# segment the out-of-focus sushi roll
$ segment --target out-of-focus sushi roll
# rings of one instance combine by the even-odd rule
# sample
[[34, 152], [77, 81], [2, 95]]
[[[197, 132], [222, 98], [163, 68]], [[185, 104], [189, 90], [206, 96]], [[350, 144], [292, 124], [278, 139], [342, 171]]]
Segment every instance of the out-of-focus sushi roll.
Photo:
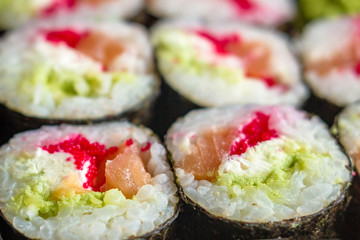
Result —
[[346, 152], [352, 159], [359, 173], [360, 167], [360, 125], [360, 101], [346, 106], [338, 116], [334, 125], [332, 129], [336, 135], [338, 135], [340, 143], [344, 146]]
[[298, 2], [300, 15], [306, 21], [312, 20], [318, 18], [330, 17], [337, 16], [345, 14], [360, 14], [360, 2], [356, 0], [319, 0], [315, 1], [311, 0], [300, 0], [296, 2]]
[[144, 4], [144, 0], [28, 0], [24, 1], [20, 0], [0, 0], [0, 28], [6, 29], [16, 27], [26, 23], [31, 20], [38, 19], [46, 19], [50, 17], [54, 17], [67, 18], [75, 16], [80, 17], [87, 17], [95, 19], [104, 19], [111, 18], [115, 19], [132, 17], [140, 11]]
[[9, 142], [0, 149], [0, 210], [8, 222], [19, 232], [32, 239], [123, 239], [159, 235], [174, 220], [178, 212], [177, 206], [178, 200], [172, 172], [166, 158], [166, 150], [149, 129], [138, 127], [127, 122], [120, 122], [87, 126], [77, 126], [65, 125], [49, 127], [49, 126], [15, 135]]
[[221, 108], [194, 110], [173, 124], [166, 135], [166, 145], [170, 153], [182, 197], [208, 218], [207, 231], [211, 234], [224, 234], [228, 237], [239, 239], [267, 238], [308, 235], [312, 237], [319, 237], [332, 228], [335, 220], [347, 203], [345, 195], [351, 180], [351, 164], [346, 155], [342, 152], [324, 124], [316, 117], [308, 118], [306, 114], [291, 107], [281, 106], [230, 106]]
[[273, 26], [278, 26], [293, 19], [295, 14], [295, 4], [293, 0], [275, 0], [271, 1], [261, 0], [181, 0], [183, 1], [175, 0], [147, 0], [147, 8], [151, 14], [160, 17], [178, 17], [197, 18], [211, 20], [217, 19], [218, 20], [238, 20], [260, 25]]
[[339, 107], [343, 107], [347, 104], [360, 99], [360, 18], [342, 17], [344, 18], [328, 19], [318, 20], [307, 25], [299, 42], [299, 48], [304, 66], [304, 77], [307, 82], [316, 96], [329, 102]]
[[153, 28], [152, 38], [160, 72], [170, 86], [183, 96], [199, 106], [217, 106], [236, 103], [249, 103], [301, 105], [307, 96], [307, 89], [301, 81], [299, 66], [288, 45], [286, 38], [278, 32], [236, 23], [212, 22], [204, 22], [188, 20], [175, 20], [163, 22]]
[[157, 95], [159, 86], [159, 81], [153, 71], [153, 63], [151, 46], [145, 29], [141, 26], [135, 24], [116, 22], [75, 21], [75, 22], [53, 21], [55, 22], [44, 22], [11, 32], [0, 43], [0, 102], [9, 109], [25, 116], [40, 119], [57, 119], [70, 121], [77, 120], [93, 121], [97, 119], [123, 117], [129, 112], [144, 113]]

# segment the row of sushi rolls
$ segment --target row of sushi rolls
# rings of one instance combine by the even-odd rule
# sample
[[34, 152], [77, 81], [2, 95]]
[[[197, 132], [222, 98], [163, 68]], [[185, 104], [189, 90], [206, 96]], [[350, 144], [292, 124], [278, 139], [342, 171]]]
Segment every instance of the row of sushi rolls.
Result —
[[[0, 0], [0, 80], [1, 132], [15, 130], [0, 147], [0, 209], [3, 223], [0, 227], [3, 239], [239, 239], [271, 239], [275, 238], [306, 239], [360, 239], [360, 230], [350, 236], [343, 233], [345, 216], [354, 198], [351, 188], [360, 168], [360, 94], [360, 14], [360, 0], [61, 0]], [[178, 114], [168, 126], [162, 124], [174, 114]], [[193, 106], [184, 114], [180, 111], [183, 106]]]

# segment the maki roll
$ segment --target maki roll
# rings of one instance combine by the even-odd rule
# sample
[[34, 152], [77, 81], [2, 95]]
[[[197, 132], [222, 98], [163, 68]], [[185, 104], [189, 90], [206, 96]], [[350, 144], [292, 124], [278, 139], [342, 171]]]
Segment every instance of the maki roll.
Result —
[[193, 18], [197, 18], [209, 20], [237, 20], [265, 26], [278, 26], [293, 19], [295, 15], [295, 2], [292, 0], [275, 0], [271, 1], [257, 0], [184, 0], [180, 1], [176, 0], [149, 0], [146, 2], [148, 11], [153, 15], [159, 17], [172, 17]]
[[31, 239], [113, 239], [148, 238], [166, 233], [167, 228], [177, 215], [178, 211], [177, 205], [178, 201], [176, 194], [177, 189], [173, 180], [173, 174], [166, 159], [166, 150], [149, 129], [138, 127], [127, 122], [118, 122], [88, 126], [61, 125], [57, 126], [45, 126], [39, 129], [21, 133], [13, 137], [7, 144], [2, 146], [0, 150], [0, 210], [5, 219], [20, 233]]
[[66, 21], [62, 20], [42, 22], [8, 33], [0, 43], [0, 102], [13, 113], [21, 114], [20, 119], [30, 118], [33, 123], [40, 122], [51, 123], [50, 120], [69, 121], [83, 121], [90, 122], [102, 119], [117, 118], [127, 116], [131, 119], [140, 118], [149, 111], [149, 107], [157, 95], [159, 87], [159, 81], [153, 71], [153, 63], [151, 46], [145, 29], [140, 25], [122, 22]]
[[359, 173], [360, 167], [360, 137], [359, 139], [360, 133], [360, 102], [356, 102], [345, 107], [342, 111], [338, 116], [332, 130], [338, 135], [340, 143], [344, 146], [346, 152], [352, 159], [356, 168]]
[[299, 49], [304, 67], [304, 77], [313, 92], [318, 98], [323, 99], [335, 106], [341, 107], [360, 99], [360, 53], [360, 33], [359, 31], [360, 17], [340, 17], [342, 18], [324, 19], [315, 21], [307, 25], [299, 42]]
[[218, 106], [237, 103], [281, 104], [296, 105], [301, 105], [307, 96], [307, 89], [301, 81], [299, 66], [289, 47], [287, 40], [282, 34], [278, 32], [232, 22], [204, 22], [193, 20], [175, 20], [159, 23], [152, 31], [152, 41], [154, 46], [160, 72], [168, 84], [182, 96], [199, 106]]
[[145, 0], [40, 0], [28, 0], [24, 1], [20, 0], [0, 0], [0, 28], [7, 29], [17, 27], [26, 23], [30, 20], [39, 19], [47, 19], [50, 17], [67, 18], [75, 16], [78, 17], [87, 17], [95, 19], [117, 18], [126, 18], [135, 16], [142, 8]]
[[299, 8], [299, 12], [302, 18], [306, 21], [315, 20], [313, 19], [328, 17], [340, 16], [344, 14], [355, 15], [360, 13], [360, 2], [355, 0], [356, 1], [346, 0], [348, 1], [338, 0], [322, 0], [318, 1], [308, 0], [299, 0], [298, 2]]
[[174, 123], [167, 133], [166, 144], [170, 154], [182, 198], [196, 210], [194, 214], [206, 219], [206, 233], [236, 239], [270, 238], [296, 236], [317, 238], [327, 234], [334, 234], [333, 226], [347, 202], [346, 193], [351, 181], [351, 164], [346, 155], [342, 152], [324, 124], [315, 116], [308, 118], [305, 113], [288, 106], [228, 106], [228, 107], [194, 110]]

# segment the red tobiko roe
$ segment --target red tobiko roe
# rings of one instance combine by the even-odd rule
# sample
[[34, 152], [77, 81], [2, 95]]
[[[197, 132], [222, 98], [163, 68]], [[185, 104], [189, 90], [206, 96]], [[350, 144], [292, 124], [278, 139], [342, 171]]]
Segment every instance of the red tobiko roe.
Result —
[[151, 143], [149, 142], [147, 142], [145, 146], [141, 147], [141, 151], [144, 152], [149, 150], [151, 146]]
[[354, 69], [357, 76], [360, 76], [360, 62], [358, 62], [355, 67], [355, 69]]
[[270, 116], [265, 114], [261, 112], [256, 112], [255, 117], [251, 122], [244, 126], [240, 132], [244, 137], [238, 141], [237, 141], [231, 146], [230, 155], [240, 155], [246, 151], [250, 147], [257, 145], [258, 143], [279, 137], [278, 133], [273, 129], [269, 129], [269, 120]]
[[[116, 147], [111, 147], [107, 149], [104, 145], [97, 142], [90, 143], [86, 138], [79, 134], [72, 137], [57, 144], [43, 146], [42, 149], [52, 154], [58, 152], [62, 152], [69, 153], [73, 156], [75, 167], [79, 170], [83, 170], [85, 164], [89, 164], [87, 173], [86, 174], [87, 181], [83, 185], [84, 188], [90, 188], [98, 192], [101, 186], [95, 186], [94, 181], [97, 176], [98, 172], [98, 168], [102, 161], [106, 159], [109, 156], [115, 153], [119, 149]], [[67, 161], [71, 161], [71, 158], [68, 158]]]
[[230, 52], [226, 49], [229, 43], [237, 43], [241, 42], [241, 39], [239, 35], [237, 34], [231, 34], [224, 36], [221, 37], [215, 36], [212, 34], [204, 30], [198, 30], [197, 29], [196, 34], [208, 40], [213, 44], [215, 49], [218, 54], [228, 54], [232, 53]]
[[[241, 41], [241, 37], [237, 34], [229, 34], [221, 37], [213, 35], [205, 30], [196, 30], [195, 32], [197, 35], [202, 37], [206, 39], [212, 43], [214, 47], [215, 52], [220, 55], [224, 55], [231, 54], [233, 53], [228, 49], [228, 45], [236, 43], [236, 44], [240, 44], [242, 40]], [[274, 77], [270, 76], [252, 76], [246, 73], [247, 77], [254, 77], [262, 81], [266, 84], [266, 86], [270, 88], [274, 87], [279, 86], [285, 91], [289, 88], [287, 87], [289, 86], [278, 83]], [[359, 67], [359, 72], [360, 70], [360, 65]]]
[[52, 15], [56, 13], [61, 10], [69, 10], [73, 9], [76, 4], [77, 0], [54, 0], [53, 2], [44, 9], [42, 10], [40, 15], [43, 17], [47, 17]]
[[236, 5], [239, 11], [239, 12], [243, 13], [242, 12], [251, 10], [255, 8], [255, 3], [253, 3], [253, 0], [228, 0], [233, 3], [235, 4], [233, 5]]
[[132, 145], [134, 143], [132, 138], [131, 138], [127, 140], [126, 139], [125, 145], [128, 147]]
[[68, 29], [52, 30], [48, 31], [44, 31], [45, 39], [50, 42], [55, 44], [64, 43], [71, 48], [75, 48], [79, 43], [79, 42], [89, 33], [85, 31], [83, 32], [76, 31], [70, 28]]

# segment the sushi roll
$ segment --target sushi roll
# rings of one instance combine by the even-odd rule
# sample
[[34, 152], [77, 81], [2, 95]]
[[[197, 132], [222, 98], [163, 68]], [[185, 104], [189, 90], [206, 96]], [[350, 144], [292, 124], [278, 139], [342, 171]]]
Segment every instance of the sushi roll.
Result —
[[330, 17], [339, 16], [346, 14], [351, 15], [355, 15], [360, 13], [360, 2], [355, 0], [349, 0], [345, 1], [341, 0], [321, 0], [317, 1], [309, 0], [299, 0], [298, 2], [299, 12], [301, 16], [306, 22], [314, 19]]
[[0, 0], [0, 28], [4, 29], [8, 29], [20, 26], [32, 20], [45, 19], [56, 17], [63, 18], [67, 18], [75, 16], [84, 18], [85, 17], [100, 19], [112, 18], [115, 19], [133, 17], [141, 10], [144, 4], [144, 0], [40, 0], [28, 0], [24, 1], [20, 0]]
[[42, 124], [52, 124], [64, 121], [83, 122], [89, 122], [126, 117], [132, 120], [142, 121], [144, 116], [150, 111], [150, 106], [157, 96], [159, 88], [159, 80], [154, 73], [152, 51], [146, 30], [141, 26], [133, 23], [102, 21], [98, 22], [81, 20], [75, 21], [62, 21], [41, 22], [22, 29], [9, 32], [0, 43], [0, 103], [8, 109], [15, 118], [20, 119], [19, 124], [23, 122], [34, 123], [35, 128]]
[[338, 116], [334, 125], [332, 129], [338, 137], [340, 142], [344, 147], [347, 154], [351, 157], [358, 172], [359, 172], [360, 168], [360, 137], [359, 139], [360, 133], [360, 102], [356, 102], [347, 106], [346, 106]]
[[108, 239], [149, 238], [167, 233], [167, 229], [178, 213], [178, 198], [176, 194], [177, 190], [172, 172], [166, 158], [166, 150], [149, 129], [138, 127], [128, 122], [117, 122], [87, 126], [62, 125], [58, 126], [45, 126], [39, 129], [25, 132], [15, 135], [7, 144], [2, 146], [0, 150], [0, 209], [3, 216], [18, 232], [31, 239]]
[[193, 103], [199, 106], [205, 107], [219, 106], [238, 103], [279, 104], [301, 105], [307, 97], [307, 89], [301, 81], [299, 65], [291, 51], [287, 40], [284, 35], [274, 31], [233, 22], [203, 22], [195, 20], [172, 20], [159, 23], [152, 29], [151, 36], [159, 69], [167, 84], [180, 94]]
[[299, 50], [304, 66], [304, 77], [313, 92], [318, 98], [323, 99], [336, 106], [341, 107], [360, 99], [360, 46], [359, 29], [360, 17], [343, 17], [339, 18], [318, 20], [308, 24], [304, 30], [303, 34], [298, 43]]
[[289, 106], [264, 106], [248, 105], [194, 110], [174, 123], [166, 135], [166, 145], [170, 153], [181, 195], [185, 202], [194, 208], [197, 219], [206, 219], [206, 231], [212, 240], [226, 235], [226, 239], [249, 239], [287, 237], [318, 238], [324, 236], [334, 236], [334, 226], [348, 202], [347, 191], [352, 178], [351, 163], [332, 137], [324, 124], [315, 116], [308, 118], [306, 113]]
[[295, 1], [291, 0], [275, 0], [271, 1], [257, 0], [180, 0], [148, 0], [146, 2], [148, 11], [153, 15], [159, 17], [171, 17], [196, 18], [210, 20], [235, 20], [242, 21], [265, 26], [278, 26], [293, 19], [296, 12]]

